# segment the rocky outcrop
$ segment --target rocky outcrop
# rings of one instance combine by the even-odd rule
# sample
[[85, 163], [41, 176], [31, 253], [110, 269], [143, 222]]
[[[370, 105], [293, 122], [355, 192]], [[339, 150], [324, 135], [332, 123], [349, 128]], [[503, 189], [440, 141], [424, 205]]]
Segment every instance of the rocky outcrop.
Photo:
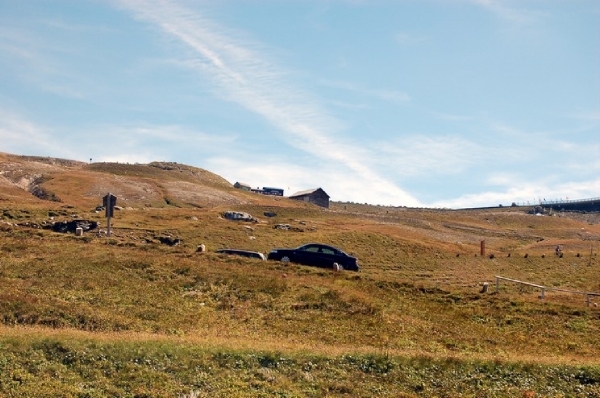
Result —
[[94, 221], [84, 220], [74, 220], [70, 221], [55, 222], [51, 227], [51, 229], [56, 232], [67, 233], [75, 233], [77, 228], [81, 228], [85, 232], [98, 228], [98, 222]]
[[251, 214], [243, 212], [233, 211], [227, 211], [223, 213], [223, 218], [231, 220], [242, 221], [257, 221]]

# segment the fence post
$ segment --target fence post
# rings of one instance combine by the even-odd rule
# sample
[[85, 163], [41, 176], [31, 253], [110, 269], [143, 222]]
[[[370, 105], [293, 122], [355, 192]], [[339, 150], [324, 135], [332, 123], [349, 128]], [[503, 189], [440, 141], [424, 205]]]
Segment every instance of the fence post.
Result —
[[586, 294], [586, 303], [587, 307], [590, 307], [590, 295], [588, 294]]
[[541, 289], [541, 294], [540, 299], [542, 299], [542, 301], [545, 297], [545, 289], [543, 286]]
[[496, 276], [496, 291], [498, 294], [499, 290], [499, 277]]

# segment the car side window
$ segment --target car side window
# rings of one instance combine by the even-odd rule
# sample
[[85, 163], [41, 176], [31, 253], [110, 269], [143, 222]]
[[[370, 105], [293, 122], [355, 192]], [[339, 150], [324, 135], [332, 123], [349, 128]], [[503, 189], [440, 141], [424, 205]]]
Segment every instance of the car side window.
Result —
[[319, 247], [317, 246], [307, 246], [309, 247], [305, 247], [303, 250], [308, 252], [312, 252], [314, 253], [319, 251]]
[[326, 254], [330, 254], [332, 255], [336, 254], [334, 250], [328, 248], [324, 248], [323, 247], [322, 252]]

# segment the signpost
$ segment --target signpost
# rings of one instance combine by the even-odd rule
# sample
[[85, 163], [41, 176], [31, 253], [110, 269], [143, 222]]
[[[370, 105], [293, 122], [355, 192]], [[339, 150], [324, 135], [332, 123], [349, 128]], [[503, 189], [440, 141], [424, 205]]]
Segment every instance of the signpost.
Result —
[[103, 197], [103, 205], [105, 208], [105, 212], [107, 219], [107, 236], [111, 236], [111, 216], [112, 218], [114, 212], [114, 208], [116, 204], [117, 197], [110, 193], [109, 193]]

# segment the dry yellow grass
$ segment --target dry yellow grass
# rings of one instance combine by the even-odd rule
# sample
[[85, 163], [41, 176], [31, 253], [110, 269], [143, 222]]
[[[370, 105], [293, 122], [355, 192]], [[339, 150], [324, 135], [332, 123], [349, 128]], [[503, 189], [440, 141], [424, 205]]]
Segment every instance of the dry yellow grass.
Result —
[[[600, 217], [595, 214], [561, 214], [538, 217], [514, 208], [463, 211], [397, 208], [333, 202], [329, 210], [300, 202], [239, 191], [211, 172], [178, 164], [141, 165], [89, 164], [0, 154], [0, 314], [2, 339], [36, 346], [36, 341], [80, 341], [82, 345], [155, 343], [205, 347], [209, 351], [277, 352], [297, 358], [310, 354], [331, 359], [355, 355], [436, 360], [477, 361], [506, 364], [598, 366], [600, 355], [600, 308], [586, 305], [584, 296], [550, 290], [542, 301], [536, 289], [503, 282], [496, 294], [494, 277], [498, 275], [556, 288], [600, 293]], [[362, 273], [341, 272], [217, 255], [217, 248], [234, 247], [265, 252], [275, 247], [295, 246], [314, 240], [332, 244], [359, 257]], [[117, 194], [121, 209], [114, 214], [112, 237], [87, 233], [82, 237], [35, 228], [45, 222], [83, 218], [105, 224], [104, 214], [95, 210], [106, 190]], [[233, 222], [220, 217], [225, 210], [247, 211], [259, 219], [256, 223]], [[41, 200], [30, 194], [31, 182], [62, 201]], [[160, 244], [159, 236], [178, 237], [183, 243], [173, 247]], [[280, 222], [296, 227], [289, 231], [273, 228]], [[557, 243], [563, 247], [563, 258], [552, 254]], [[208, 253], [195, 253], [199, 244], [207, 245]], [[480, 293], [484, 282], [491, 283], [488, 294]], [[480, 256], [480, 241], [485, 240], [486, 256]], [[273, 219], [262, 215], [269, 210], [278, 214]]]

